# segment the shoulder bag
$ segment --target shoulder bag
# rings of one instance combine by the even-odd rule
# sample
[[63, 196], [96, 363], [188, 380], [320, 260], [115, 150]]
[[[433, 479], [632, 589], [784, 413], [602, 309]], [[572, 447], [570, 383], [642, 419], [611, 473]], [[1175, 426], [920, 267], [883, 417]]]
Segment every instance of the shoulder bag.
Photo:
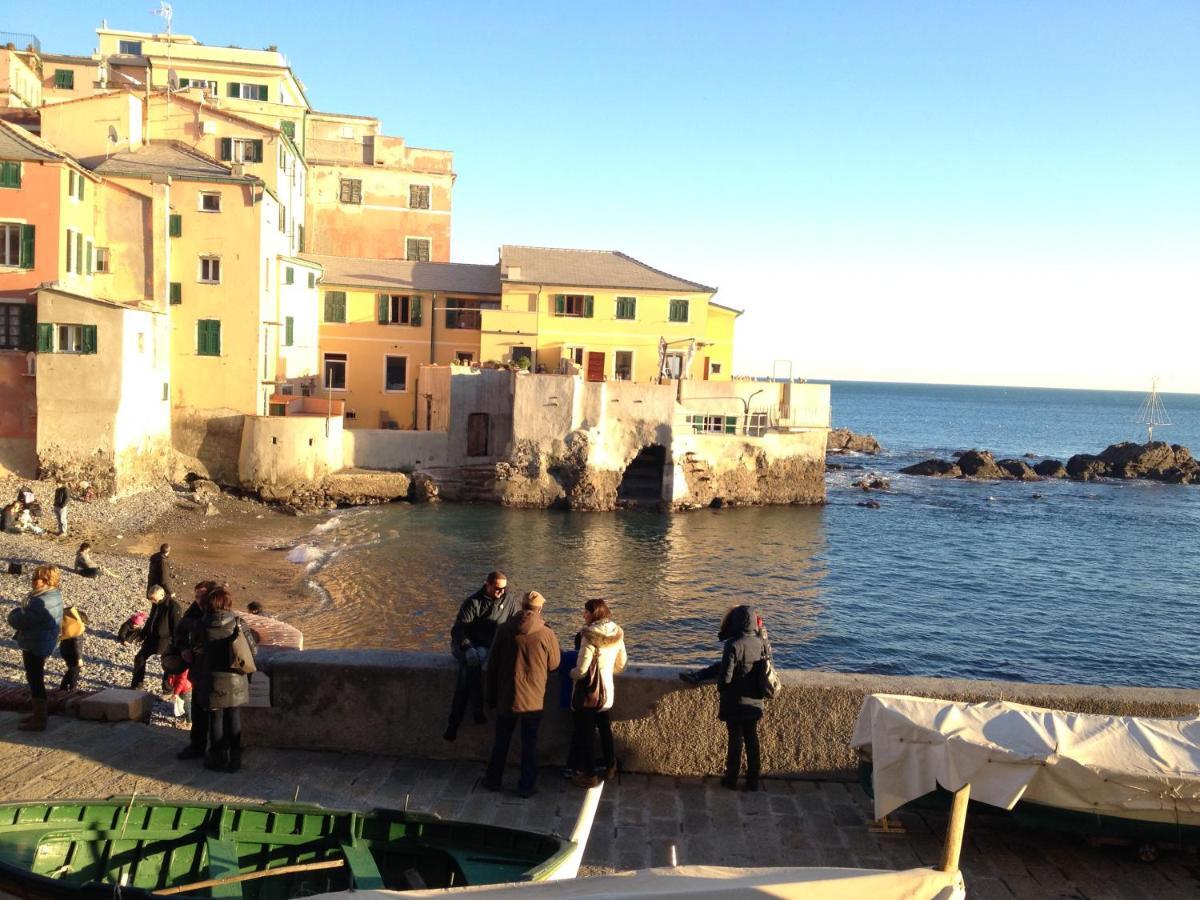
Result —
[[581, 679], [576, 682], [572, 697], [571, 707], [574, 711], [593, 710], [603, 709], [607, 701], [606, 691], [600, 671], [599, 651], [597, 650], [587, 671]]
[[235, 626], [233, 638], [230, 644], [229, 658], [229, 667], [231, 671], [239, 674], [248, 675], [257, 671], [253, 652], [248, 641], [243, 632], [240, 620]]
[[760, 669], [760, 689], [762, 698], [768, 700], [776, 698], [782, 692], [782, 683], [773, 665], [769, 642], [764, 641], [764, 652]]

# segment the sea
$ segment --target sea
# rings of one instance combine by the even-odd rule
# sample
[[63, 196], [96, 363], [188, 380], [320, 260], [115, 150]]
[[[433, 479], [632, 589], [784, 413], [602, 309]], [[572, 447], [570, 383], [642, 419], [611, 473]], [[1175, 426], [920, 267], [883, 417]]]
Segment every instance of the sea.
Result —
[[[1200, 487], [1140, 482], [973, 482], [902, 475], [897, 471], [913, 462], [970, 448], [991, 449], [997, 457], [1066, 458], [1124, 440], [1145, 441], [1145, 428], [1135, 422], [1145, 395], [1121, 392], [850, 382], [832, 383], [833, 424], [876, 436], [885, 449], [881, 455], [834, 458], [846, 468], [829, 472], [824, 506], [709, 509], [673, 514], [633, 510], [607, 513], [507, 509], [482, 505], [391, 505], [336, 513], [305, 534], [286, 554], [310, 593], [286, 615], [305, 632], [308, 645], [444, 650], [456, 608], [492, 568], [506, 571], [512, 591], [538, 590], [548, 598], [547, 618], [565, 644], [579, 626], [583, 600], [608, 597], [635, 661], [700, 665], [718, 658], [717, 627], [728, 606], [745, 603], [756, 607], [768, 627], [776, 661], [785, 666], [842, 672], [1188, 688], [1200, 686]], [[1200, 450], [1200, 395], [1161, 395], [1173, 424], [1157, 428], [1156, 437]], [[889, 479], [891, 489], [865, 494], [851, 483], [872, 472]]]

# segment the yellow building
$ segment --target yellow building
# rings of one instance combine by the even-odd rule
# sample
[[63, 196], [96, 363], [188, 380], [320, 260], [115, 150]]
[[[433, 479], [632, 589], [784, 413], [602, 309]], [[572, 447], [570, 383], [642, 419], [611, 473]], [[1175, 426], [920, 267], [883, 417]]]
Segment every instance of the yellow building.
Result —
[[555, 372], [578, 366], [592, 382], [609, 379], [649, 381], [663, 377], [702, 380], [731, 378], [734, 321], [741, 312], [713, 303], [714, 288], [664, 273], [620, 252], [503, 246], [500, 255], [502, 293], [500, 309], [483, 312], [481, 359], [515, 364], [526, 358], [534, 369]]
[[29, 42], [23, 46], [13, 43], [13, 50], [6, 47], [0, 48], [0, 108], [37, 108], [42, 102], [41, 65], [36, 38], [28, 34]]
[[320, 344], [322, 377], [311, 390], [332, 399], [345, 401], [347, 428], [413, 428], [420, 407], [421, 387], [417, 380], [420, 366], [432, 362], [470, 364], [479, 361], [481, 311], [500, 306], [498, 266], [348, 258], [305, 254], [305, 261], [322, 266]]

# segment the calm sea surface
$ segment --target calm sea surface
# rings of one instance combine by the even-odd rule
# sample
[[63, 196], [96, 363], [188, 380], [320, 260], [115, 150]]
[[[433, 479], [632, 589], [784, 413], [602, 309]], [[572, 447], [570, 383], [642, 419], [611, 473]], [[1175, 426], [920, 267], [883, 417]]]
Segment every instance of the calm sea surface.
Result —
[[[716, 624], [729, 604], [756, 605], [769, 625], [777, 658], [786, 664], [840, 671], [1185, 687], [1200, 685], [1200, 487], [1137, 483], [972, 483], [896, 475], [896, 470], [916, 460], [972, 447], [992, 449], [998, 457], [1095, 452], [1118, 440], [1145, 440], [1134, 420], [1143, 396], [1129, 393], [854, 383], [833, 384], [834, 424], [874, 434], [888, 450], [882, 457], [844, 457], [848, 469], [829, 473], [826, 507], [705, 510], [673, 515], [635, 512], [596, 514], [505, 509], [486, 506], [391, 506], [340, 513], [316, 528], [289, 556], [317, 589], [317, 600], [285, 611], [314, 646], [349, 645], [441, 650], [458, 603], [492, 567], [505, 569], [515, 590], [538, 589], [548, 597], [548, 617], [564, 642], [578, 625], [578, 606], [588, 596], [610, 596], [636, 659], [694, 664], [716, 656]], [[1162, 438], [1200, 450], [1200, 395], [1166, 395], [1165, 403], [1175, 425], [1159, 430]], [[886, 473], [893, 484], [877, 511], [855, 505], [865, 498], [849, 484], [866, 471]]]

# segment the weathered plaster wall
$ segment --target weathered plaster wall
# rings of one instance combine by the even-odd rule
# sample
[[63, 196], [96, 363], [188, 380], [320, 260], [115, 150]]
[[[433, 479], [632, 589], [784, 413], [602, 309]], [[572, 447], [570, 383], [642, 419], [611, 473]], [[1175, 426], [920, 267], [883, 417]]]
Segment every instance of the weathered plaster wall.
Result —
[[420, 468], [441, 467], [450, 464], [447, 432], [425, 432], [382, 429], [346, 429], [342, 433], [344, 464], [358, 468], [384, 470], [400, 470], [409, 471]]
[[[453, 744], [441, 739], [454, 687], [456, 664], [446, 655], [377, 650], [278, 652], [262, 662], [272, 679], [272, 709], [243, 709], [246, 739], [257, 745], [448, 758], [485, 759], [493, 729], [466, 725]], [[785, 691], [769, 705], [759, 729], [765, 771], [778, 775], [800, 777], [850, 776], [857, 760], [848, 745], [861, 703], [869, 693], [900, 693], [976, 702], [999, 699], [1080, 712], [1145, 716], [1194, 715], [1200, 705], [1200, 691], [1029, 684], [1010, 682], [843, 674], [793, 670], [781, 672]], [[679, 668], [657, 665], [634, 665], [617, 679], [613, 715], [617, 754], [625, 771], [675, 775], [704, 775], [722, 771], [726, 738], [725, 728], [717, 719], [715, 686], [687, 687], [678, 680]], [[542, 765], [561, 766], [571, 729], [569, 712], [558, 707], [558, 678], [551, 675], [538, 750]]]
[[341, 469], [344, 462], [342, 417], [282, 416], [278, 417], [246, 416], [242, 430], [239, 460], [239, 477], [243, 485], [249, 488], [288, 485], [304, 482], [319, 482], [328, 475]]
[[824, 464], [826, 429], [814, 429], [810, 431], [791, 433], [770, 433], [761, 437], [730, 435], [692, 434], [678, 430], [672, 447], [673, 465], [672, 503], [677, 508], [691, 508], [710, 505], [754, 505], [759, 504], [822, 503], [825, 497]]
[[209, 477], [225, 485], [239, 485], [239, 467], [244, 414], [232, 409], [204, 409], [176, 406], [172, 408], [172, 442], [175, 449], [200, 461], [207, 471]]

